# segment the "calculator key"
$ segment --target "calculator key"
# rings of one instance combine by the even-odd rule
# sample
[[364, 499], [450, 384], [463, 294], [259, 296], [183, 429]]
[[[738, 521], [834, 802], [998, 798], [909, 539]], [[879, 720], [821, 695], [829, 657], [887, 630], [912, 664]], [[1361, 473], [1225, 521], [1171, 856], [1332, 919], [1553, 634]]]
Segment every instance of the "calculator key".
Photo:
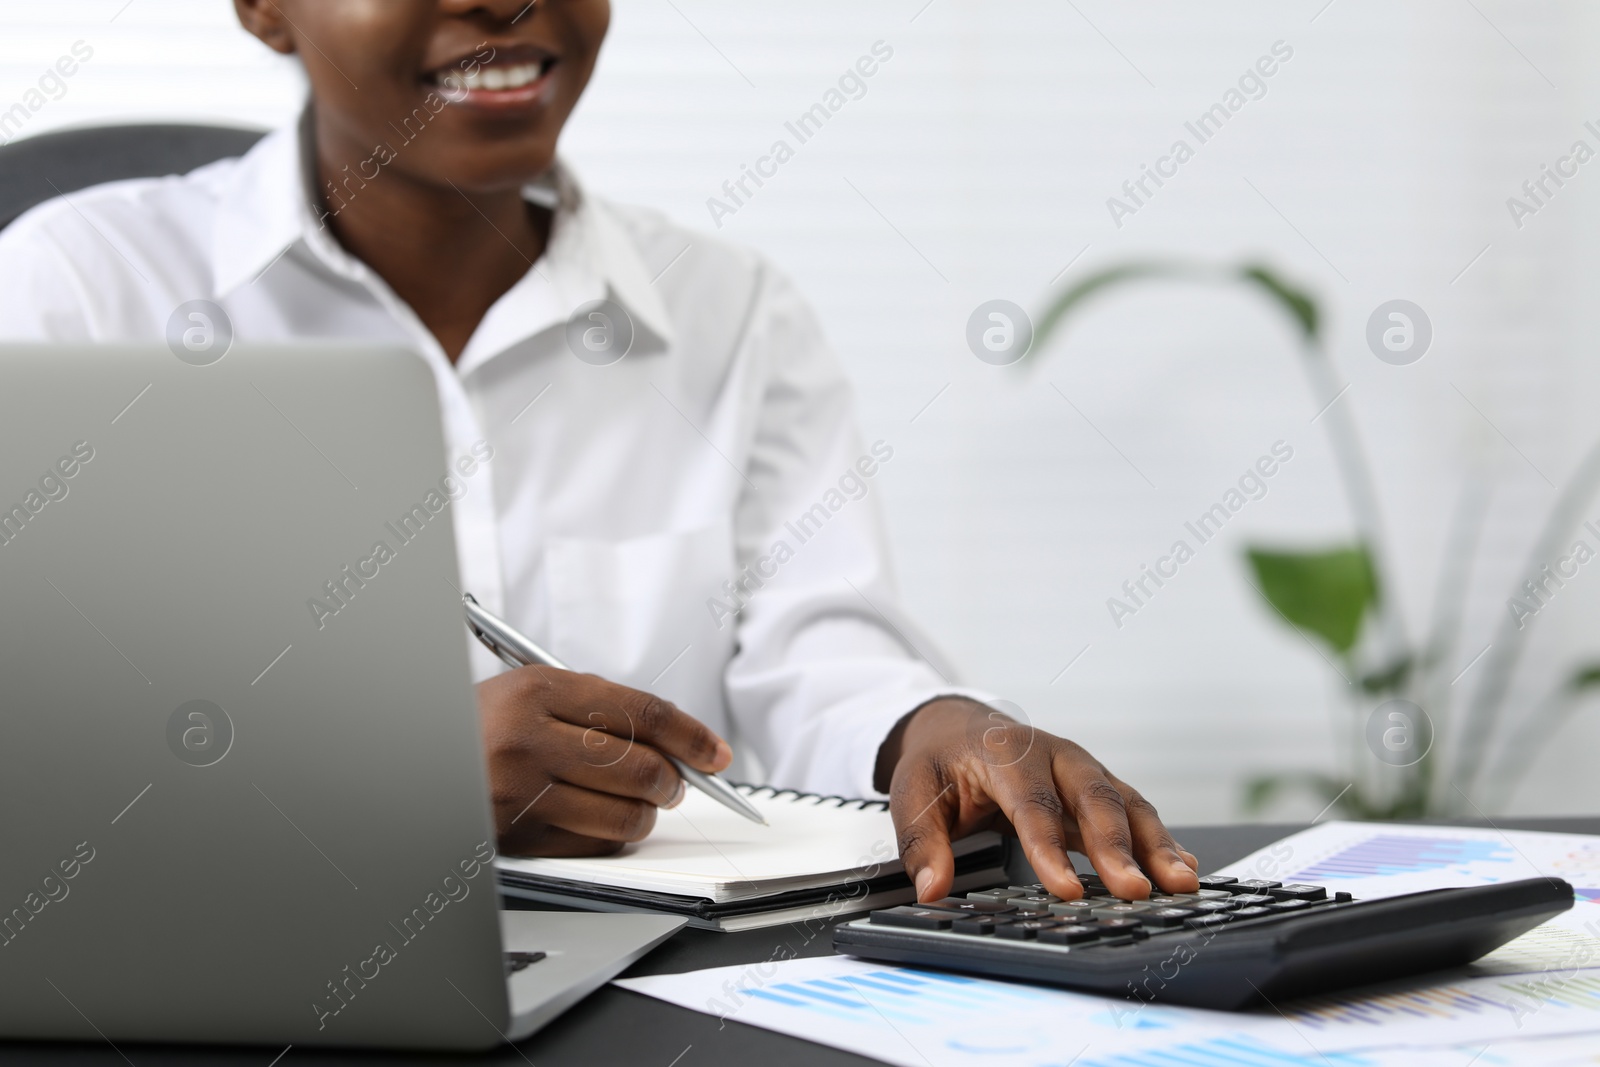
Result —
[[1350, 892], [1344, 891], [1339, 891], [1335, 893], [1334, 900], [1337, 903], [1348, 903], [1354, 900], [1353, 896]]
[[986, 915], [963, 915], [954, 918], [951, 927], [952, 932], [960, 934], [983, 935], [992, 934], [996, 927], [1012, 921], [1009, 916]]
[[1265, 892], [1266, 890], [1279, 888], [1282, 884], [1281, 882], [1261, 879], [1246, 879], [1236, 883], [1246, 891], [1254, 893]]
[[1310, 901], [1299, 899], [1277, 900], [1267, 907], [1275, 913], [1293, 912], [1299, 910], [1311, 909], [1315, 905]]
[[1037, 939], [1042, 943], [1060, 945], [1072, 945], [1092, 942], [1102, 937], [1102, 929], [1095, 925], [1085, 924], [1068, 924], [1037, 932]]
[[1226, 890], [1237, 885], [1237, 881], [1231, 876], [1223, 875], [1205, 875], [1198, 878], [1200, 890], [1214, 889], [1219, 890]]
[[948, 897], [919, 907], [972, 914], [1002, 914], [1016, 912], [1016, 908], [1012, 903], [978, 900], [968, 898]]
[[1256, 905], [1240, 908], [1232, 913], [1236, 919], [1247, 919], [1263, 917], [1275, 914], [1270, 907]]
[[1008, 889], [1014, 891], [1018, 895], [1026, 895], [1047, 893], [1048, 891], [1043, 884], [1035, 884], [1031, 885], [1017, 885], [1009, 886]]
[[1199, 898], [1192, 898], [1185, 894], [1173, 894], [1169, 895], [1154, 895], [1148, 898], [1146, 902], [1156, 907], [1172, 907], [1185, 906]]
[[1083, 872], [1075, 872], [1079, 881], [1086, 889], [1092, 886], [1104, 888], [1104, 883], [1100, 876], [1094, 872]]
[[1227, 900], [1203, 900], [1184, 906], [1199, 914], [1215, 914], [1232, 912], [1238, 906]]
[[1167, 928], [1181, 925], [1185, 920], [1196, 917], [1199, 913], [1188, 908], [1172, 907], [1162, 907], [1153, 909], [1142, 914], [1138, 917], [1142, 925], [1154, 928]]
[[1201, 888], [1194, 893], [1185, 895], [1194, 897], [1200, 900], [1224, 900], [1234, 895], [1224, 890], [1205, 888]]
[[1090, 900], [1074, 900], [1048, 905], [1048, 911], [1053, 915], [1064, 918], [1071, 918], [1075, 916], [1090, 917], [1091, 913], [1095, 908], [1103, 906], [1101, 902]]
[[1091, 914], [1098, 918], [1120, 918], [1135, 917], [1152, 909], [1152, 905], [1145, 902], [1119, 902], [1102, 905], [1091, 910]]
[[926, 930], [947, 930], [956, 916], [949, 912], [908, 906], [902, 906], [889, 909], [873, 911], [870, 916], [870, 922], [874, 924]]
[[1055, 917], [1047, 907], [1019, 907], [1009, 915], [1014, 919], [1050, 919]]
[[1018, 896], [1010, 899], [1012, 903], [1020, 907], [1046, 907], [1052, 904], [1062, 902], [1062, 898], [1048, 893], [1037, 893]]
[[1281, 900], [1294, 899], [1308, 901], [1318, 901], [1326, 899], [1327, 894], [1325, 888], [1321, 886], [1305, 884], [1287, 884], [1270, 890], [1270, 895]]
[[1274, 898], [1266, 894], [1239, 894], [1232, 898], [1235, 903], [1241, 906], [1256, 906], [1269, 904], [1273, 902]]
[[1065, 925], [1058, 920], [1044, 920], [1021, 920], [998, 925], [995, 930], [997, 937], [1010, 940], [1033, 940], [1042, 931], [1053, 929]]
[[1007, 888], [994, 889], [977, 891], [967, 893], [967, 900], [984, 900], [1000, 902], [1023, 894], [1019, 891]]
[[1224, 925], [1234, 919], [1236, 913], [1223, 911], [1197, 915], [1184, 921], [1184, 926], [1193, 930], [1213, 929]]
[[1142, 941], [1150, 936], [1150, 931], [1142, 926], [1136, 918], [1102, 918], [1093, 923], [1104, 931], [1100, 936], [1112, 939], [1119, 937], [1133, 937], [1134, 941]]

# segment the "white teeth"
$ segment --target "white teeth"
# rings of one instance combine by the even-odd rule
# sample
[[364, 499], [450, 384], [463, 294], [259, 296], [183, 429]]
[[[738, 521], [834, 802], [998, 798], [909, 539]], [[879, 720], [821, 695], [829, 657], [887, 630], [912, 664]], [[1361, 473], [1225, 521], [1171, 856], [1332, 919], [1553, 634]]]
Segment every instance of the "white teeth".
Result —
[[438, 81], [447, 88], [456, 91], [486, 90], [493, 91], [519, 88], [537, 81], [543, 69], [539, 62], [510, 65], [487, 67], [471, 72], [450, 72], [439, 77]]

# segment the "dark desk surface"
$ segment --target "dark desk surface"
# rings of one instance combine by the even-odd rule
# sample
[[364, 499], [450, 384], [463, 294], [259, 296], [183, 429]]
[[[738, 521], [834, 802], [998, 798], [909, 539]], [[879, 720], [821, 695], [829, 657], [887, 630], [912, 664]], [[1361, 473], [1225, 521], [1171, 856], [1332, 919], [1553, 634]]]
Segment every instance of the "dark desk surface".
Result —
[[[541, 1032], [519, 1045], [481, 1056], [427, 1057], [380, 1053], [363, 1054], [294, 1048], [277, 1067], [321, 1067], [332, 1064], [469, 1064], [548, 1067], [635, 1064], [645, 1067], [701, 1067], [708, 1064], [758, 1064], [763, 1067], [862, 1067], [880, 1062], [692, 1011], [609, 986], [598, 991]], [[786, 926], [731, 934], [685, 929], [626, 973], [633, 975], [679, 972], [780, 958], [829, 954], [831, 938], [826, 928], [809, 937], [803, 927]], [[47, 1067], [106, 1067], [215, 1064], [268, 1067], [277, 1049], [190, 1048], [146, 1045], [123, 1046], [126, 1060], [108, 1045], [0, 1044], [0, 1065], [38, 1064]], [[1260, 824], [1179, 829], [1174, 833], [1184, 846], [1198, 855], [1204, 871], [1220, 867], [1304, 826]], [[1600, 834], [1600, 817], [1501, 820], [1499, 828]], [[1015, 878], [1034, 880], [1019, 856], [1012, 866]]]

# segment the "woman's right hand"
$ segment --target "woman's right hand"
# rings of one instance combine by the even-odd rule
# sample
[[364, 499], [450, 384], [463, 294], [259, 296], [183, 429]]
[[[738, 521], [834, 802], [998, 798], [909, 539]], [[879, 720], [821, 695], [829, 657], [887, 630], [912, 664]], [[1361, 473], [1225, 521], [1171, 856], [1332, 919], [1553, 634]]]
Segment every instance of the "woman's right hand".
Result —
[[700, 722], [663, 699], [592, 675], [531, 665], [505, 672], [476, 686], [487, 758], [496, 827], [501, 853], [512, 856], [589, 856], [610, 854], [647, 836], [654, 827], [657, 808], [671, 808], [681, 802], [687, 785], [665, 756], [669, 754], [709, 774], [726, 768], [733, 758], [729, 745]]

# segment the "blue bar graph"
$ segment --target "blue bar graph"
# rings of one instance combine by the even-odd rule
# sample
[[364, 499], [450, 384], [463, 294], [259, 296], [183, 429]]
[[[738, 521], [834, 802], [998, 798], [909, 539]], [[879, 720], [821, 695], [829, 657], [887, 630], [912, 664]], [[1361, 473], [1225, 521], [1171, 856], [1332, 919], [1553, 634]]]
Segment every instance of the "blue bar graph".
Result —
[[1320, 1054], [1308, 1049], [1305, 1054], [1285, 1052], [1244, 1036], [1211, 1039], [1162, 1048], [1079, 1060], [1074, 1067], [1371, 1067], [1372, 1060], [1347, 1053]]
[[748, 991], [751, 997], [836, 1018], [872, 1022], [879, 1016], [898, 1022], [924, 1025], [961, 1016], [1030, 1009], [1049, 993], [1034, 988], [942, 973], [896, 969], [872, 971], [865, 974], [779, 983]]
[[1520, 982], [1507, 983], [1506, 989], [1521, 995], [1536, 1004], [1549, 1004], [1565, 1008], [1593, 1011], [1600, 1010], [1600, 979], [1567, 972], [1539, 975]]
[[1379, 834], [1347, 848], [1295, 874], [1295, 880], [1315, 882], [1329, 879], [1393, 875], [1459, 867], [1473, 863], [1510, 863], [1514, 858], [1514, 849], [1502, 842], [1392, 834]]
[[1338, 1025], [1363, 1024], [1377, 1028], [1391, 1022], [1433, 1020], [1449, 1021], [1482, 1014], [1505, 1016], [1509, 1010], [1504, 1002], [1480, 994], [1471, 987], [1457, 983], [1431, 986], [1388, 993], [1368, 993], [1307, 998], [1288, 1008], [1288, 1017], [1292, 1022], [1316, 1030]]

